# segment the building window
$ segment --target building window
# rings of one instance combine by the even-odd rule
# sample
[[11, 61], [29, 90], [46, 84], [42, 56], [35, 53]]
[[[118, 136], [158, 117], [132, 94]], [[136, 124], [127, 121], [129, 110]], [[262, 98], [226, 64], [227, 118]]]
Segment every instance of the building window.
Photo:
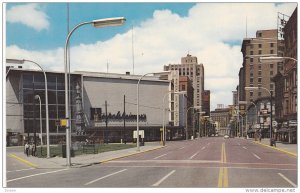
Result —
[[250, 51], [250, 55], [253, 55], [253, 51]]
[[262, 33], [260, 33], [262, 32], [258, 33], [258, 37], [262, 37]]
[[262, 79], [263, 78], [258, 78], [258, 83], [261, 83]]
[[274, 47], [274, 43], [270, 43], [270, 47]]
[[250, 49], [253, 49], [253, 44], [250, 44]]
[[270, 68], [273, 68], [275, 66], [272, 64], [270, 64]]
[[182, 90], [185, 91], [186, 89], [185, 85], [182, 85]]
[[250, 83], [253, 83], [253, 78], [250, 78]]
[[258, 92], [258, 96], [261, 97], [261, 92]]
[[262, 48], [262, 44], [259, 44], [259, 48]]
[[274, 50], [270, 50], [270, 54], [273, 54], [274, 52]]
[[258, 67], [259, 70], [261, 70], [261, 64], [259, 64]]
[[258, 76], [261, 76], [262, 75], [262, 71], [260, 69], [258, 72]]
[[253, 62], [253, 58], [250, 58], [250, 62]]
[[259, 50], [259, 53], [257, 54], [261, 55], [262, 54], [262, 50]]
[[270, 75], [272, 76], [273, 75], [273, 71], [270, 71]]

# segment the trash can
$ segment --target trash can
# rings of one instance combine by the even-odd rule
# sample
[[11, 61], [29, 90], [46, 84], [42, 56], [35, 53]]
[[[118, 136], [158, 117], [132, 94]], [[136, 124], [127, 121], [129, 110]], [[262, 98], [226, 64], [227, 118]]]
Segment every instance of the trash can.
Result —
[[[62, 157], [64, 158], [68, 157], [66, 155], [66, 145], [62, 145]], [[70, 151], [71, 157], [74, 157], [75, 156], [73, 148], [71, 148]]]
[[275, 139], [271, 139], [271, 146], [272, 146], [276, 147], [276, 143]]

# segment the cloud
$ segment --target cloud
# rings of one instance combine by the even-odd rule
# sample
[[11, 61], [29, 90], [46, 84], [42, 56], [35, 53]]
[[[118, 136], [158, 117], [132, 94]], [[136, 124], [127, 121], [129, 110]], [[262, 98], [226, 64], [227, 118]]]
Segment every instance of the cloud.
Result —
[[30, 4], [20, 5], [15, 6], [8, 10], [7, 9], [6, 17], [7, 21], [13, 23], [20, 23], [32, 28], [38, 31], [40, 31], [44, 29], [48, 30], [50, 23], [49, 25], [48, 17], [42, 10], [41, 12], [39, 5], [35, 3]]
[[[290, 16], [297, 5], [296, 3], [277, 4], [271, 3], [199, 3], [190, 9], [188, 15], [183, 17], [168, 10], [158, 10], [153, 13], [153, 17], [145, 21], [134, 27], [134, 70], [135, 74], [142, 74], [150, 72], [157, 72], [162, 71], [164, 65], [180, 63], [182, 57], [186, 56], [188, 52], [194, 56], [198, 56], [198, 62], [203, 63], [205, 70], [205, 89], [211, 90], [211, 108], [212, 110], [219, 104], [232, 105], [232, 91], [235, 90], [238, 83], [238, 75], [242, 62], [241, 45], [234, 45], [227, 42], [241, 42], [246, 35], [246, 16], [247, 18], [247, 31], [248, 37], [254, 37], [257, 30], [277, 28], [277, 13], [280, 12]], [[124, 73], [127, 71], [133, 72], [132, 51], [132, 30], [122, 34], [118, 34], [111, 39], [104, 41], [99, 41], [92, 44], [83, 44], [71, 47], [71, 71], [79, 70], [107, 72], [107, 63], [109, 63], [109, 72], [118, 73]], [[11, 46], [7, 48], [7, 56], [25, 56], [34, 58], [43, 63], [51, 70], [59, 70], [63, 71], [63, 52], [62, 48], [44, 51], [31, 51], [23, 50], [16, 46]]]

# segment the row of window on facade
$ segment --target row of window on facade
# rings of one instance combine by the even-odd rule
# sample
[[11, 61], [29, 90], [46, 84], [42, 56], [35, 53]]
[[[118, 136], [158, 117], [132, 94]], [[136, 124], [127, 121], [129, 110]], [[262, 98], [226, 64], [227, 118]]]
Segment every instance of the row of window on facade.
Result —
[[[250, 44], [250, 49], [254, 49], [254, 46], [255, 44]], [[270, 47], [274, 47], [274, 44], [276, 43], [269, 43]], [[258, 45], [258, 48], [262, 48], [262, 44], [257, 44], [255, 45]], [[265, 43], [264, 45], [266, 45]]]
[[[262, 54], [262, 50], [258, 50], [258, 55], [261, 55]], [[250, 51], [250, 55], [255, 55], [254, 52], [255, 51]], [[274, 50], [270, 50], [270, 53], [268, 54], [274, 54]]]

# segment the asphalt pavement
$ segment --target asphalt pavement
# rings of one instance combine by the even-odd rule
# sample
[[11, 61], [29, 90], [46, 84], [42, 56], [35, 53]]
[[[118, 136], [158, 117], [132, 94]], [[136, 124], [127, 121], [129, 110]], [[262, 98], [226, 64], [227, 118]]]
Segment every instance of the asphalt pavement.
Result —
[[[264, 187], [268, 188], [272, 187], [279, 188], [295, 188], [298, 186], [297, 181], [297, 155], [291, 151], [297, 150], [297, 145], [290, 144], [277, 144], [277, 148], [270, 147], [263, 143], [268, 141], [262, 139], [261, 144], [249, 139], [236, 138], [224, 139], [221, 137], [212, 137], [192, 140], [167, 142], [165, 147], [160, 146], [159, 143], [146, 144], [145, 146], [141, 146], [141, 151], [137, 153], [136, 148], [103, 153], [98, 155], [85, 155], [72, 158], [73, 167], [69, 168], [65, 166], [66, 158], [50, 158], [50, 159], [30, 157], [26, 157], [23, 152], [15, 152], [15, 154], [8, 150], [7, 159], [7, 166], [6, 181], [8, 187], [82, 187], [87, 188], [94, 187], [125, 187], [130, 188], [134, 187], [151, 188], [161, 187], [170, 188], [180, 187], [209, 188], [257, 188]], [[37, 165], [35, 166], [29, 165], [26, 161]], [[287, 148], [287, 145], [291, 145], [285, 150], [279, 148]]]

